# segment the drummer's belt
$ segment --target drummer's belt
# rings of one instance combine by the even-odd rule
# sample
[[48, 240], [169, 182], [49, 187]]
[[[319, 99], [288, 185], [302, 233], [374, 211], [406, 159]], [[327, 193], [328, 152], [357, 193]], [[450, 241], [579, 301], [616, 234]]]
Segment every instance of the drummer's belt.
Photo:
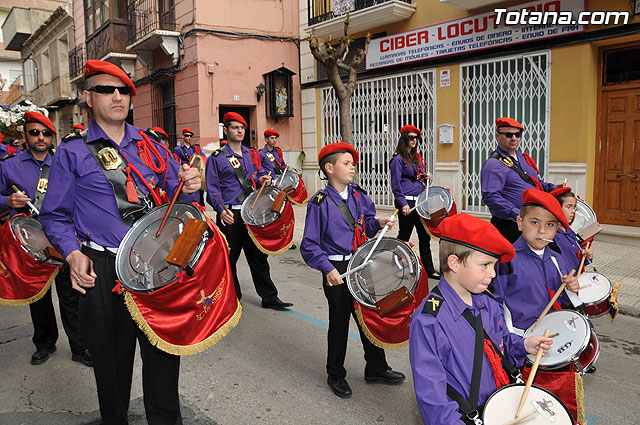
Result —
[[283, 173], [284, 169], [271, 152], [266, 152], [267, 157], [270, 161], [275, 171], [276, 175], [279, 175]]
[[[520, 374], [517, 368], [511, 364], [494, 343], [484, 329], [482, 324], [481, 313], [475, 318], [469, 309], [465, 309], [462, 315], [472, 327], [475, 331], [474, 359], [473, 363], [471, 384], [469, 394], [469, 400], [466, 399], [447, 383], [447, 394], [449, 398], [457, 403], [460, 410], [470, 422], [466, 423], [477, 423], [476, 420], [479, 420], [479, 410], [478, 406], [484, 351], [485, 339], [493, 347], [493, 351], [500, 357], [502, 366], [508, 373], [512, 382], [519, 378]], [[431, 291], [443, 299], [444, 303], [444, 297], [437, 286]]]
[[242, 167], [240, 162], [237, 157], [231, 155], [226, 157], [231, 165], [242, 188], [242, 193], [236, 198], [241, 202], [254, 190], [254, 186], [252, 182], [246, 175]]
[[134, 180], [133, 182], [138, 196], [138, 200], [143, 202], [133, 203], [128, 201], [126, 190], [126, 184], [127, 174], [126, 170], [127, 162], [111, 144], [110, 142], [102, 138], [87, 143], [85, 135], [84, 137], [86, 146], [98, 164], [107, 179], [112, 186], [119, 213], [123, 221], [126, 225], [130, 226], [152, 206], [149, 202], [147, 198], [138, 187]]
[[[46, 164], [43, 164], [35, 190], [33, 204], [37, 210], [40, 210], [42, 205], [47, 188], [48, 182], [48, 178], [50, 170], [50, 166]], [[31, 209], [28, 205], [24, 207], [16, 210], [20, 213], [24, 213], [28, 215], [37, 216], [35, 211], [31, 211]]]
[[491, 158], [497, 159], [505, 165], [514, 171], [527, 183], [535, 187], [540, 189], [539, 183], [530, 176], [526, 174], [522, 168], [509, 157], [504, 157], [495, 151], [488, 157]]

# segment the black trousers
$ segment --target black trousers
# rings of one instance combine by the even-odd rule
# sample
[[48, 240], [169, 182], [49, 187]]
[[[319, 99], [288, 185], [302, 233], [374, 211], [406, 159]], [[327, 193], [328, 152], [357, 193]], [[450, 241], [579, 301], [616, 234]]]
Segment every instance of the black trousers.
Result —
[[270, 268], [268, 262], [268, 255], [259, 250], [249, 235], [246, 227], [241, 217], [240, 210], [232, 210], [235, 222], [231, 225], [225, 225], [221, 222], [220, 213], [217, 217], [216, 223], [227, 239], [230, 247], [230, 262], [237, 295], [241, 300], [242, 294], [237, 274], [237, 262], [243, 249], [249, 266], [252, 278], [257, 294], [265, 301], [269, 302], [275, 300], [278, 294], [276, 287], [270, 276]]
[[496, 217], [492, 217], [490, 221], [498, 230], [509, 242], [513, 244], [520, 236], [521, 232], [518, 228], [516, 221], [504, 220]]
[[137, 340], [140, 346], [140, 352], [143, 363], [142, 376], [146, 416], [149, 424], [178, 425], [182, 424], [179, 402], [178, 385], [180, 358], [162, 351], [153, 346], [135, 324], [124, 303], [123, 296], [111, 290], [116, 285], [115, 258], [111, 253], [97, 251], [84, 247], [83, 251], [93, 262], [94, 271], [97, 276], [95, 287], [88, 289], [86, 294], [80, 297], [80, 315], [81, 331], [92, 356], [97, 387], [100, 410], [103, 424], [115, 425], [127, 424], [127, 413], [129, 404], [134, 358]]
[[[69, 269], [66, 265], [58, 273], [55, 279], [55, 286], [59, 301], [60, 313], [64, 330], [67, 335], [72, 354], [80, 354], [85, 350], [86, 346], [80, 334], [78, 314], [79, 293], [72, 288], [70, 278]], [[51, 290], [49, 290], [41, 299], [36, 302], [29, 305], [33, 325], [34, 329], [33, 342], [37, 349], [49, 349], [54, 348], [59, 335], [52, 299]]]
[[[406, 216], [402, 214], [401, 208], [396, 202], [396, 207], [399, 207], [398, 220], [399, 229], [397, 238], [406, 242], [410, 239], [413, 229], [415, 228], [417, 232], [419, 244], [419, 249], [420, 259], [424, 267], [427, 274], [431, 275], [436, 272], [434, 265], [430, 248], [431, 237], [427, 232], [420, 220], [420, 217], [415, 210]], [[412, 209], [415, 205], [415, 201], [407, 200], [408, 206]]]
[[[326, 367], [328, 376], [345, 377], [347, 373], [344, 367], [344, 362], [346, 355], [350, 316], [356, 321], [364, 351], [364, 355], [366, 363], [365, 370], [366, 375], [378, 375], [386, 371], [388, 367], [384, 350], [373, 345], [364, 334], [357, 320], [354, 309], [354, 300], [345, 283], [337, 286], [328, 286], [326, 277], [323, 273], [323, 290], [328, 301], [329, 311], [328, 346], [327, 363]], [[341, 275], [347, 270], [348, 261], [330, 261]]]

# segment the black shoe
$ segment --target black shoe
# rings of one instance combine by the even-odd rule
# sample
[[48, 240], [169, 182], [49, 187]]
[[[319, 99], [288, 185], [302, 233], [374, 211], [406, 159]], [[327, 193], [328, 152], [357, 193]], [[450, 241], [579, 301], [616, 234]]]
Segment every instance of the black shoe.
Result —
[[49, 354], [53, 353], [57, 350], [55, 346], [54, 347], [47, 349], [45, 348], [39, 349], [32, 355], [31, 360], [31, 364], [33, 365], [37, 365], [41, 364], [45, 362], [49, 359]]
[[349, 385], [344, 377], [340, 377], [328, 376], [327, 378], [327, 382], [329, 386], [335, 395], [341, 398], [350, 398], [352, 395], [352, 391]]
[[405, 380], [405, 376], [403, 373], [394, 371], [390, 368], [381, 374], [373, 376], [367, 375], [365, 372], [365, 381], [372, 383], [381, 383], [389, 385], [396, 385], [401, 383]]
[[276, 310], [283, 311], [281, 310], [286, 310], [294, 304], [290, 303], [289, 303], [281, 301], [277, 296], [274, 300], [268, 301], [262, 300], [262, 308], [270, 308]]
[[91, 356], [88, 350], [89, 349], [85, 349], [79, 354], [73, 354], [72, 357], [72, 361], [79, 362], [89, 367], [93, 367], [93, 364]]
[[294, 244], [292, 244], [290, 248], [290, 249], [294, 250], [298, 247]]
[[587, 373], [591, 374], [596, 372], [596, 368], [595, 366], [591, 366], [587, 371], [586, 369], [586, 373]]

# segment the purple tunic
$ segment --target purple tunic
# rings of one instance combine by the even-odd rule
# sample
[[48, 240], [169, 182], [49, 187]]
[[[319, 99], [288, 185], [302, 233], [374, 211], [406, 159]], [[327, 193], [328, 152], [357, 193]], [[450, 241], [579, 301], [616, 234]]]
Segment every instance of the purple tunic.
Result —
[[[49, 177], [48, 188], [39, 219], [51, 244], [66, 258], [73, 251], [79, 249], [78, 239], [85, 242], [89, 233], [91, 241], [106, 247], [117, 248], [129, 228], [121, 219], [112, 187], [103, 171], [89, 151], [82, 138], [76, 138], [60, 144], [53, 159]], [[142, 139], [138, 128], [125, 123], [125, 134], [120, 145], [109, 138], [94, 120], [89, 123], [87, 141], [104, 138], [139, 170], [151, 185], [160, 185], [171, 199], [178, 184], [177, 174], [180, 166], [158, 142], [156, 146], [167, 164], [167, 173], [157, 174], [140, 160], [136, 142]], [[146, 196], [148, 190], [133, 171], [131, 175], [139, 188]], [[197, 201], [198, 193], [188, 195], [180, 194], [179, 200], [187, 202]]]
[[[525, 330], [534, 323], [551, 299], [550, 291], [556, 291], [562, 284], [560, 275], [551, 258], [555, 257], [563, 274], [568, 274], [570, 270], [561, 254], [553, 250], [548, 245], [545, 249], [542, 259], [534, 252], [529, 247], [522, 236], [513, 244], [516, 252], [515, 258], [510, 262], [497, 264], [496, 271], [497, 275], [492, 282], [490, 289], [498, 302], [505, 303], [511, 312], [513, 324], [516, 328]], [[558, 300], [561, 305], [572, 305], [564, 292]]]
[[[328, 260], [328, 255], [350, 255], [353, 251], [354, 231], [351, 230], [344, 216], [338, 206], [343, 199], [333, 186], [329, 185], [324, 189], [318, 191], [314, 196], [312, 201], [308, 203], [304, 232], [300, 248], [300, 252], [304, 260], [309, 266], [327, 274], [336, 268]], [[348, 186], [348, 194], [347, 205], [353, 217], [359, 222], [364, 216], [365, 232], [368, 237], [373, 237], [381, 228], [375, 216], [376, 210], [372, 200], [352, 182]], [[318, 196], [324, 199], [318, 203]], [[357, 197], [353, 194], [357, 191]]]
[[256, 183], [261, 176], [265, 175], [269, 172], [262, 167], [259, 172], [256, 166], [253, 162], [249, 147], [242, 145], [242, 156], [237, 154], [226, 144], [222, 148], [215, 152], [207, 159], [206, 172], [206, 177], [207, 191], [209, 195], [208, 201], [219, 214], [225, 209], [220, 203], [220, 199], [226, 205], [239, 205], [243, 203], [237, 198], [242, 192], [242, 187], [237, 177], [234, 169], [227, 158], [232, 156], [237, 158], [247, 178], [253, 177]]
[[[576, 270], [576, 275], [581, 261], [582, 255], [581, 256], [582, 249], [578, 241], [577, 234], [570, 228], [566, 231], [559, 228], [554, 240], [562, 251], [562, 256], [569, 269]], [[586, 260], [585, 264], [589, 262]]]
[[[522, 205], [522, 195], [525, 190], [534, 187], [523, 180], [519, 175], [504, 164], [500, 160], [493, 158], [489, 158], [484, 163], [481, 170], [481, 182], [482, 200], [487, 206], [494, 217], [505, 220], [515, 221], [520, 209]], [[516, 154], [518, 160], [517, 162], [527, 175], [537, 178], [543, 187], [545, 191], [550, 192], [556, 185], [542, 181], [535, 169], [527, 163], [525, 158], [521, 152], [517, 151]], [[498, 147], [494, 150], [506, 158], [510, 156]]]
[[[33, 202], [36, 192], [36, 188], [42, 168], [41, 163], [34, 158], [31, 151], [22, 151], [15, 156], [2, 161], [0, 167], [0, 213], [9, 209], [8, 203], [8, 199], [11, 194], [15, 193], [11, 186], [15, 185], [27, 195]], [[42, 164], [52, 166], [52, 156], [48, 153]], [[12, 209], [10, 213], [11, 217], [18, 212]]]
[[[463, 424], [458, 404], [447, 396], [447, 384], [468, 400], [473, 369], [475, 330], [462, 315], [465, 309], [469, 308], [475, 317], [481, 311], [483, 327], [495, 345], [502, 349], [509, 361], [517, 367], [521, 366], [526, 352], [523, 339], [507, 331], [502, 306], [485, 294], [472, 294], [473, 307], [469, 307], [459, 296], [442, 276], [438, 286], [445, 300], [440, 306], [436, 316], [429, 313], [422, 313], [426, 298], [412, 315], [410, 326], [409, 353], [417, 402], [424, 423], [431, 425], [444, 425]], [[489, 396], [496, 391], [495, 378], [486, 354], [483, 358], [478, 404], [484, 405]], [[436, 293], [431, 295], [440, 298]]]
[[276, 170], [275, 170], [271, 161], [267, 156], [267, 152], [270, 152], [273, 156], [278, 164], [284, 169], [286, 166], [281, 159], [277, 150], [276, 149], [270, 150], [269, 149], [267, 144], [264, 148], [259, 151], [261, 157], [261, 161], [262, 167], [267, 174], [270, 170], [272, 176], [276, 176], [277, 174]]
[[[402, 208], [408, 204], [404, 196], [418, 196], [425, 190], [425, 186], [417, 178], [418, 171], [416, 165], [410, 165], [400, 157], [402, 156], [395, 154], [389, 163], [391, 178], [391, 186], [395, 199], [400, 205]], [[408, 176], [412, 176], [414, 179]]]

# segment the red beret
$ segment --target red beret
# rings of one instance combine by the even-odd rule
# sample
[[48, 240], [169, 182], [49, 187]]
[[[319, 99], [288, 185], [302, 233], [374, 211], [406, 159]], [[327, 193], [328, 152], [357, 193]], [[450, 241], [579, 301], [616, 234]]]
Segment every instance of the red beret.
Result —
[[344, 142], [338, 142], [329, 144], [323, 147], [319, 153], [318, 158], [318, 163], [320, 163], [324, 157], [334, 153], [345, 152], [351, 153], [354, 161], [354, 165], [357, 165], [359, 158], [359, 154], [353, 146], [348, 144]]
[[419, 138], [421, 138], [421, 132], [417, 127], [410, 125], [405, 125], [401, 128], [400, 132], [401, 134], [411, 132], [417, 133]]
[[84, 131], [85, 129], [85, 127], [80, 124], [75, 124], [73, 127], [73, 129], [77, 129], [81, 131]]
[[524, 191], [523, 194], [523, 206], [528, 205], [532, 205], [539, 206], [547, 210], [557, 218], [565, 229], [569, 229], [569, 224], [559, 202], [552, 194], [531, 188]]
[[496, 258], [502, 263], [511, 261], [515, 256], [515, 250], [512, 244], [502, 236], [495, 226], [488, 222], [476, 217], [463, 213], [459, 213], [443, 219], [438, 227], [438, 231], [442, 234], [441, 239], [447, 241], [463, 245]]
[[55, 133], [53, 134], [58, 134], [51, 120], [46, 116], [41, 113], [33, 111], [27, 111], [24, 115], [24, 124], [36, 122], [42, 124]]
[[268, 129], [264, 131], [264, 137], [274, 136], [279, 137], [280, 137], [279, 133], [272, 129]]
[[119, 67], [109, 62], [98, 60], [88, 60], [84, 66], [84, 77], [86, 78], [100, 74], [108, 74], [119, 78], [126, 85], [132, 87], [132, 95], [136, 95], [136, 88], [135, 86], [127, 74]]
[[195, 133], [191, 130], [189, 128], [185, 128], [182, 130], [182, 134], [184, 135], [188, 133], [192, 135], [192, 137]]
[[571, 187], [565, 186], [553, 190], [550, 192], [549, 193], [555, 197], [557, 198], [564, 193], [569, 192], [571, 192]]
[[224, 115], [223, 119], [223, 123], [225, 123], [231, 121], [236, 121], [243, 124], [246, 128], [248, 126], [246, 122], [243, 117], [239, 114], [235, 112], [229, 112]]
[[518, 128], [522, 131], [524, 131], [524, 129], [522, 125], [515, 120], [511, 118], [506, 117], [503, 117], [496, 119], [496, 126], [497, 128], [502, 127], [509, 127]]
[[168, 135], [162, 128], [158, 127], [154, 127], [151, 129], [158, 133], [164, 136], [168, 139], [169, 137]]

